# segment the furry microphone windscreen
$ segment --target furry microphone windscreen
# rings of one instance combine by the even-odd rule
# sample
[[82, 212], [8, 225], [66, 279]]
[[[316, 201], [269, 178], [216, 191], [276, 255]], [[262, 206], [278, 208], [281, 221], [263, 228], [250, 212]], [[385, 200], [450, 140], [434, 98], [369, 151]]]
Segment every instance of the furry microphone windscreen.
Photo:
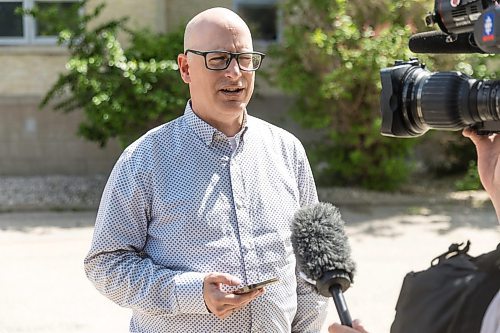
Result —
[[324, 272], [336, 270], [343, 270], [347, 272], [352, 280], [355, 269], [355, 264], [351, 258], [351, 250], [349, 245], [347, 236], [344, 230], [344, 222], [338, 209], [330, 203], [320, 203], [302, 208], [296, 212], [292, 224], [292, 234], [291, 238], [292, 244], [298, 264], [299, 269], [310, 279], [316, 281], [320, 279]]

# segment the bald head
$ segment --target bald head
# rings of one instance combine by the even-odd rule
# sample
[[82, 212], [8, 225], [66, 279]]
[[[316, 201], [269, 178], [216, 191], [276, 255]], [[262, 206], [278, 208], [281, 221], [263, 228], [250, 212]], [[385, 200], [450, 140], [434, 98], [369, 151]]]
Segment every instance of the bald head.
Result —
[[249, 41], [251, 48], [251, 34], [247, 25], [240, 16], [239, 16], [234, 12], [225, 8], [218, 7], [208, 9], [200, 13], [188, 22], [185, 30], [184, 39], [184, 50], [189, 49], [199, 49], [203, 50], [214, 49], [220, 49], [220, 46], [214, 44], [217, 39], [217, 37], [221, 32], [230, 33], [235, 37], [243, 37]]
[[[240, 69], [240, 55], [247, 65], [249, 60], [248, 52], [253, 52], [251, 33], [245, 22], [233, 11], [223, 8], [212, 8], [199, 13], [187, 24], [184, 39], [184, 53], [178, 54], [178, 63], [181, 76], [184, 82], [189, 84], [191, 108], [199, 117], [228, 136], [233, 136], [240, 131], [247, 105], [253, 93], [255, 78], [255, 71]], [[224, 69], [221, 65], [227, 65]]]

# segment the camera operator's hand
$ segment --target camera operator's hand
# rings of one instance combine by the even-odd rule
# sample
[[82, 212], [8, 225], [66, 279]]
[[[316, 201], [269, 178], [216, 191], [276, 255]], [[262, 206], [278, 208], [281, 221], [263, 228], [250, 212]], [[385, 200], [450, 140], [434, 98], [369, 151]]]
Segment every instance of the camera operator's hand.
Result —
[[353, 328], [347, 327], [349, 326], [344, 326], [337, 323], [335, 323], [329, 326], [329, 328], [328, 332], [331, 333], [368, 333], [361, 324], [359, 320], [354, 320], [353, 323]]
[[472, 129], [463, 129], [463, 136], [470, 138], [473, 142], [475, 144], [478, 158], [478, 170], [482, 185], [489, 195], [497, 212], [497, 216], [500, 221], [500, 134], [494, 134], [487, 136], [477, 135]]

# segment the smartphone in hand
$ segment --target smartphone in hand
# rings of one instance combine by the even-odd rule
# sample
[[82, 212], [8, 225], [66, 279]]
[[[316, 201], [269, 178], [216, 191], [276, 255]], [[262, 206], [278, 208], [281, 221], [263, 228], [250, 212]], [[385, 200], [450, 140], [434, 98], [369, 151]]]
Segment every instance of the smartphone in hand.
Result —
[[279, 282], [279, 279], [275, 277], [271, 279], [263, 281], [253, 284], [251, 284], [241, 287], [234, 291], [235, 294], [242, 294], [250, 292], [254, 290], [260, 289], [268, 285], [273, 284]]

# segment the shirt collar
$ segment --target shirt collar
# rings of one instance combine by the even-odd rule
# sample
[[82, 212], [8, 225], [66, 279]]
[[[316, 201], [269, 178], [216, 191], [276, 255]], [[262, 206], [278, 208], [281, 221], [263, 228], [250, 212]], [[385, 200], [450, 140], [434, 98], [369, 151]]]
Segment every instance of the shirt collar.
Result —
[[[191, 107], [191, 101], [189, 100], [186, 105], [184, 115], [184, 117], [188, 126], [207, 146], [211, 144], [217, 138], [226, 137], [225, 134], [213, 127], [197, 116]], [[241, 140], [248, 127], [248, 115], [246, 109], [243, 116], [242, 129], [234, 136], [237, 143]]]

